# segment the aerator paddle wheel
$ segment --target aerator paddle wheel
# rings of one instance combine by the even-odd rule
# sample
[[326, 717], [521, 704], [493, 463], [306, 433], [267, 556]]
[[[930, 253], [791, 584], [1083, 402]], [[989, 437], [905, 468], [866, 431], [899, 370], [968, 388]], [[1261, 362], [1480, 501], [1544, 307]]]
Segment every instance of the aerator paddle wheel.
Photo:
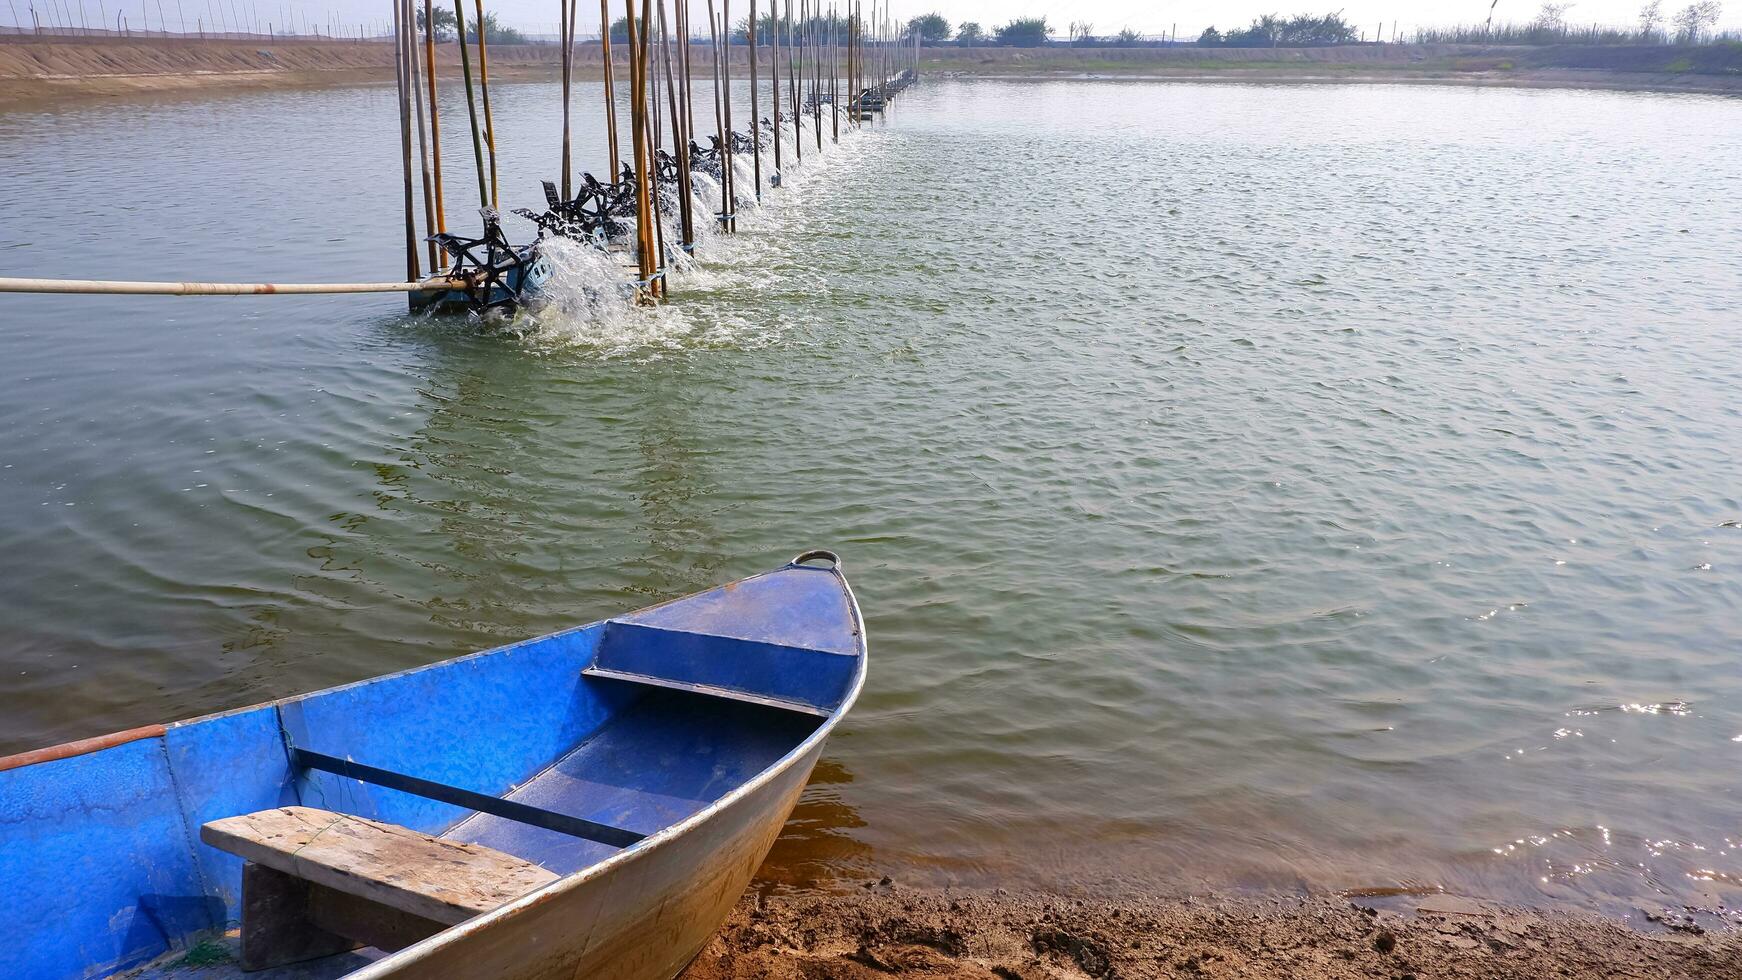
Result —
[[704, 151], [694, 140], [690, 141], [689, 154], [692, 172], [703, 173], [716, 180], [721, 180], [723, 171], [720, 143], [718, 137], [709, 137], [711, 146]]
[[655, 178], [658, 183], [675, 185], [679, 182], [680, 174], [680, 167], [676, 158], [665, 150], [661, 149], [656, 151]]
[[440, 301], [447, 305], [459, 299], [474, 312], [484, 313], [494, 310], [512, 311], [521, 304], [523, 292], [533, 290], [549, 276], [549, 270], [536, 245], [516, 246], [509, 242], [501, 229], [498, 212], [488, 207], [479, 209], [485, 232], [480, 238], [469, 238], [446, 232], [429, 237], [453, 260], [449, 276], [454, 284], [447, 292], [451, 298]]
[[562, 200], [552, 181], [543, 181], [548, 210], [541, 214], [525, 209], [516, 209], [515, 213], [537, 224], [542, 234], [588, 242], [602, 247], [611, 240], [627, 234], [627, 228], [620, 219], [634, 216], [636, 208], [633, 172], [625, 169], [622, 180], [611, 184], [601, 183], [589, 173], [583, 173], [581, 188], [571, 200]]

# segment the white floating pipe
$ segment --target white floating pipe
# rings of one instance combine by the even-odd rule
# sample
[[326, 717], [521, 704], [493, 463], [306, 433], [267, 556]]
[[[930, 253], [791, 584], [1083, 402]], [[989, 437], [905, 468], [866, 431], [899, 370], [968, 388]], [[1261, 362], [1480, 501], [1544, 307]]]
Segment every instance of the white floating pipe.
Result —
[[74, 294], [173, 295], [327, 294], [417, 292], [463, 287], [463, 281], [435, 278], [415, 282], [331, 283], [241, 283], [122, 281], [0, 277], [0, 292]]

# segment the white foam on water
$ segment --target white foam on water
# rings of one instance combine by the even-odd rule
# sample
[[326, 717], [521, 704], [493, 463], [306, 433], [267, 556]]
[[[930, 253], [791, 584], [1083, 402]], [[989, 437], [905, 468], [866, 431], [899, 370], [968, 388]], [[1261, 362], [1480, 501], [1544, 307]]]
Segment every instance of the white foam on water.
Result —
[[695, 229], [695, 254], [686, 256], [679, 247], [682, 220], [674, 207], [660, 215], [668, 255], [666, 279], [672, 300], [654, 307], [637, 304], [632, 284], [637, 275], [632, 249], [607, 253], [590, 245], [565, 239], [548, 239], [542, 247], [554, 273], [535, 300], [502, 327], [534, 347], [580, 349], [608, 357], [643, 356], [688, 349], [757, 348], [777, 342], [785, 328], [779, 318], [726, 308], [737, 304], [708, 302], [728, 293], [779, 289], [790, 281], [790, 235], [808, 224], [808, 212], [837, 180], [848, 179], [865, 152], [858, 132], [817, 154], [812, 143], [801, 163], [787, 153], [780, 187], [769, 184], [774, 171], [771, 149], [764, 144], [762, 202], [757, 202], [754, 160], [747, 153], [733, 158], [737, 189], [736, 233], [723, 232], [716, 217], [721, 205], [720, 181], [699, 172], [692, 177], [692, 212]]

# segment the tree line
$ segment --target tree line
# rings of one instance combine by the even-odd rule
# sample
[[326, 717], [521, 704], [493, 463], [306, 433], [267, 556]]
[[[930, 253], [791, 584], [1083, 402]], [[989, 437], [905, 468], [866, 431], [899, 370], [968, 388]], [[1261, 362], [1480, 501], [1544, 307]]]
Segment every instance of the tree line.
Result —
[[[528, 44], [528, 38], [520, 31], [499, 23], [494, 13], [486, 12], [483, 18], [485, 44]], [[437, 7], [432, 10], [436, 41], [444, 43], [454, 40], [456, 33], [456, 17], [453, 11]], [[466, 41], [475, 43], [478, 35], [478, 24], [468, 20], [466, 32]], [[420, 10], [416, 14], [416, 23], [419, 33], [428, 33], [424, 11]]]
[[[1494, 25], [1491, 14], [1487, 23], [1465, 27], [1418, 29], [1414, 41], [1427, 43], [1594, 44], [1659, 43], [1697, 44], [1712, 40], [1723, 9], [1720, 0], [1697, 0], [1673, 12], [1665, 11], [1664, 0], [1649, 0], [1640, 11], [1637, 28], [1587, 27], [1571, 24], [1567, 15], [1573, 3], [1543, 2], [1535, 18], [1526, 25]], [[1045, 17], [1020, 17], [990, 30], [974, 20], [954, 25], [940, 13], [935, 12], [913, 18], [904, 27], [904, 37], [918, 36], [928, 45], [1038, 47], [1051, 44], [1129, 46], [1177, 41], [1153, 42], [1128, 27], [1112, 35], [1097, 35], [1089, 21], [1072, 21], [1062, 42], [1051, 36], [1056, 32]], [[1339, 12], [1326, 14], [1261, 15], [1244, 28], [1206, 28], [1195, 41], [1200, 46], [1253, 47], [1309, 47], [1361, 43], [1363, 34]]]

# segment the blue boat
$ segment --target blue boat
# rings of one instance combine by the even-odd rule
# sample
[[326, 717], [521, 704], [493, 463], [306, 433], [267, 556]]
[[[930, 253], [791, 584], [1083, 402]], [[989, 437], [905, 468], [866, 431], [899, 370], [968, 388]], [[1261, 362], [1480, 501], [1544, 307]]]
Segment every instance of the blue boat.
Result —
[[0, 758], [1, 977], [46, 980], [101, 977], [289, 977], [668, 980], [683, 969], [718, 928], [781, 831], [829, 735], [857, 697], [866, 676], [866, 640], [857, 603], [832, 553], [810, 551], [779, 569], [633, 613], [469, 656], [255, 707]]

